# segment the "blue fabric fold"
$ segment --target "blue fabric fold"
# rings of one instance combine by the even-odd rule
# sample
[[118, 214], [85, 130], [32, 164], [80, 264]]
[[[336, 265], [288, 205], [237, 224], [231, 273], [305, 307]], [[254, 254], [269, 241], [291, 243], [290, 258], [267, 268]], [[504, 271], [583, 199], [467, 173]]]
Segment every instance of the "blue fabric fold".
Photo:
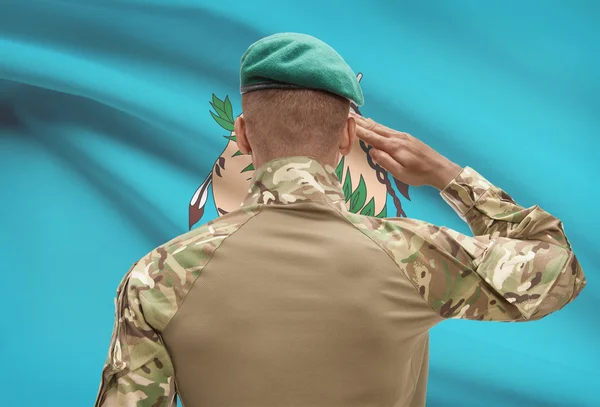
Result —
[[[206, 180], [227, 143], [228, 132], [210, 116], [212, 96], [229, 97], [235, 117], [241, 113], [238, 67], [241, 55], [251, 42], [274, 32], [291, 31], [313, 34], [332, 45], [362, 77], [365, 100], [362, 114], [419, 137], [462, 165], [470, 165], [526, 206], [537, 204], [561, 218], [588, 279], [588, 287], [572, 305], [540, 322], [521, 324], [483, 324], [460, 321], [443, 323], [432, 331], [429, 406], [596, 406], [599, 399], [600, 325], [596, 310], [600, 298], [597, 237], [600, 227], [597, 215], [600, 135], [600, 53], [599, 4], [595, 2], [429, 2], [305, 1], [301, 3], [173, 0], [81, 0], [77, 1], [5, 0], [0, 2], [0, 244], [4, 290], [0, 300], [4, 318], [0, 340], [0, 357], [3, 362], [3, 405], [70, 407], [93, 404], [112, 328], [114, 294], [119, 281], [131, 264], [156, 246], [188, 230], [189, 203], [195, 190]], [[469, 232], [432, 188], [413, 188], [402, 204], [406, 215]], [[202, 223], [218, 216], [209, 187]]]

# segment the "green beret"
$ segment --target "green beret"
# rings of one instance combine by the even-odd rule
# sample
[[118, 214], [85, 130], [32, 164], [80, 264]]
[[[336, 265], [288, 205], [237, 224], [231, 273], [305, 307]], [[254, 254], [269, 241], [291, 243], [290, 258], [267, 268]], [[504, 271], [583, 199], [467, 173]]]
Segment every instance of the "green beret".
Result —
[[242, 94], [257, 90], [272, 88], [288, 89], [295, 88], [302, 88], [323, 90], [346, 98], [358, 106], [362, 106], [364, 102], [363, 94], [359, 82], [351, 68], [334, 49], [319, 39], [308, 35], [296, 33], [279, 33], [264, 38], [251, 45], [241, 57], [240, 78], [241, 85], [240, 90]]

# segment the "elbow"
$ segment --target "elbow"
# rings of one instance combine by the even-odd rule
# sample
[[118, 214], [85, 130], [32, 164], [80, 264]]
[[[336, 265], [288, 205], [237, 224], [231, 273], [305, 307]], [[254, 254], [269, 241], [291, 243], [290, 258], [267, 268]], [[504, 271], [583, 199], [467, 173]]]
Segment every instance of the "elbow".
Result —
[[578, 260], [575, 255], [571, 253], [569, 260], [566, 265], [567, 272], [568, 276], [568, 281], [571, 286], [571, 294], [569, 300], [565, 302], [563, 306], [574, 300], [579, 295], [586, 285], [587, 282], [584, 274], [580, 264]]
[[577, 298], [586, 285], [586, 280], [582, 269], [575, 255], [569, 251], [569, 256], [559, 276], [552, 287], [547, 292], [536, 311], [529, 316], [526, 320], [536, 320], [544, 317], [562, 309], [576, 298]]
[[586, 279], [580, 264], [576, 256], [570, 251], [570, 255], [565, 265], [560, 277], [555, 285], [557, 293], [562, 300], [561, 308], [574, 300], [582, 291], [586, 284]]

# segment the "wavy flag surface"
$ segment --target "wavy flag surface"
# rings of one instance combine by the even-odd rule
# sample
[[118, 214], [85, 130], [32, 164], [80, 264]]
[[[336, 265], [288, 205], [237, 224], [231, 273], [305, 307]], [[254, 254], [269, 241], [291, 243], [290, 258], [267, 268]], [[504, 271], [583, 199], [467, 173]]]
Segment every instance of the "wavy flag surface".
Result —
[[[497, 2], [311, 1], [304, 2], [168, 0], [0, 0], [0, 253], [3, 259], [3, 333], [0, 338], [2, 405], [71, 407], [93, 405], [113, 326], [113, 297], [118, 283], [132, 263], [157, 246], [194, 227], [238, 208], [254, 170], [250, 158], [238, 151], [232, 124], [241, 111], [238, 71], [241, 54], [253, 42], [274, 32], [293, 31], [314, 35], [334, 46], [359, 75], [366, 100], [359, 113], [422, 139], [459, 164], [471, 166], [526, 206], [538, 204], [561, 219], [589, 282], [578, 299], [562, 311], [537, 322], [512, 324], [446, 321], [432, 330], [428, 407], [600, 406], [599, 234], [600, 120], [600, 4], [593, 1]], [[409, 216], [471, 233], [432, 188], [412, 188], [397, 180], [368, 158], [368, 145], [357, 141], [351, 154], [338, 163], [337, 172], [351, 212], [380, 217]]]

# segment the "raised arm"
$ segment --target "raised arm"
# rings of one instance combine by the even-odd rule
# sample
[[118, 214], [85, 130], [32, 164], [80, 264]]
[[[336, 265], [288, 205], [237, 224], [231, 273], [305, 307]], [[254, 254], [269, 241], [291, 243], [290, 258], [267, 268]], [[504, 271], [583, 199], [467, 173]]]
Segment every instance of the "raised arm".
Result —
[[520, 321], [538, 319], [562, 308], [579, 294], [585, 285], [585, 277], [564, 233], [560, 220], [536, 206], [525, 208], [520, 206], [507, 194], [469, 167], [461, 168], [410, 135], [393, 130], [367, 119], [356, 117], [358, 136], [377, 150], [372, 157], [396, 178], [413, 185], [432, 185], [441, 190], [441, 195], [470, 226], [475, 236], [471, 237], [449, 229], [410, 219], [391, 222], [406, 241], [411, 243], [415, 253], [402, 259], [403, 254], [393, 253], [401, 269], [432, 308], [443, 318], [460, 318], [477, 320]]

